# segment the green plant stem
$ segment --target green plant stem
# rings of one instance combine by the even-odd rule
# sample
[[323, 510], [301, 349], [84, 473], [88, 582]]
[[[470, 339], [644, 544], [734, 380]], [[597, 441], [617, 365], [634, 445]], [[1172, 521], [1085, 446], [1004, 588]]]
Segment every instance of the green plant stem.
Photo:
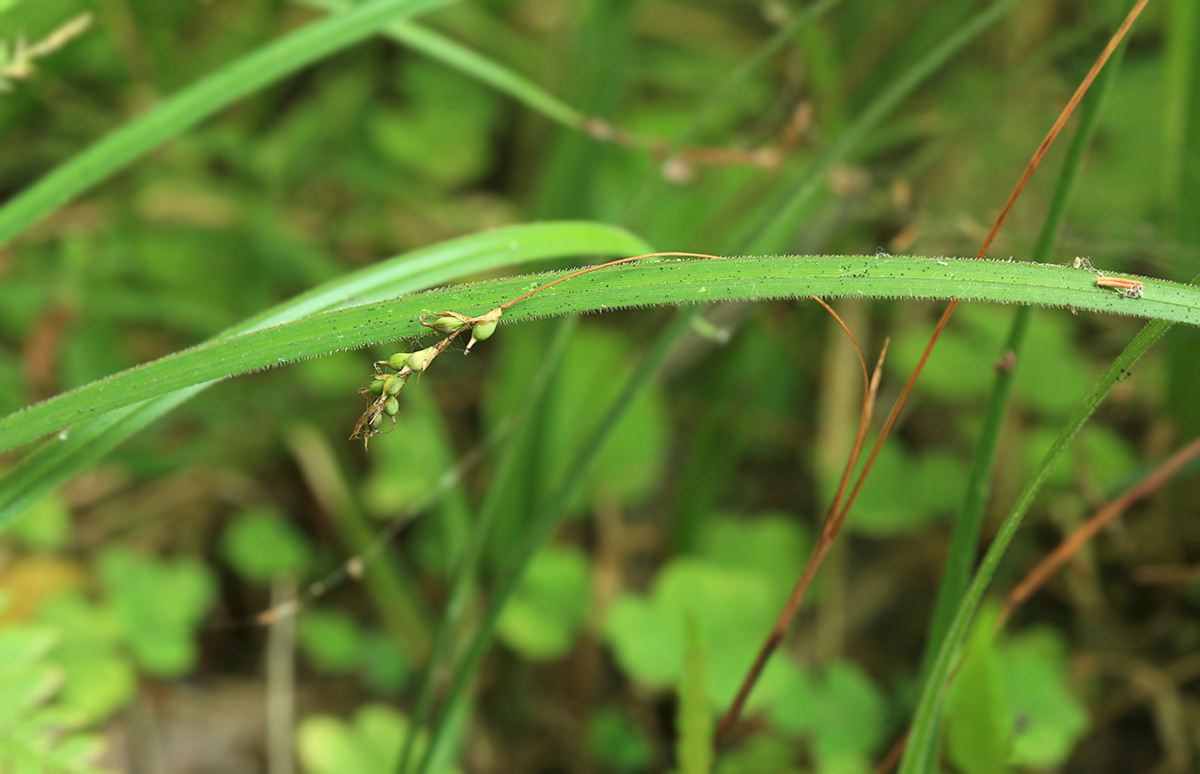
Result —
[[986, 404], [983, 422], [965, 487], [963, 503], [959, 516], [955, 521], [924, 653], [921, 674], [927, 674], [950, 622], [962, 601], [975, 563], [978, 543], [990, 491], [1000, 437], [1011, 400], [1022, 351], [1031, 316], [1031, 306], [1021, 306], [1014, 313], [1008, 336]]
[[776, 249], [787, 244], [798, 226], [798, 216], [837, 162], [849, 154], [850, 150], [862, 140], [866, 133], [893, 111], [905, 98], [940, 69], [969, 42], [997, 21], [1015, 4], [1018, 0], [999, 0], [961, 27], [894, 81], [864, 109], [822, 156], [808, 166], [797, 182], [786, 190], [765, 208], [765, 215], [749, 229], [742, 241], [747, 245], [747, 252], [763, 252]]
[[[549, 119], [578, 130], [583, 127], [587, 119], [585, 114], [559, 99], [524, 77], [455, 41], [429, 29], [405, 20], [390, 22], [383, 31], [386, 36], [496, 89]], [[344, 0], [300, 0], [306, 5], [332, 11], [342, 11], [352, 5]]]
[[[677, 135], [662, 155], [669, 160], [697, 136], [707, 119], [721, 103], [733, 96], [741, 85], [808, 25], [842, 2], [842, 0], [819, 0], [800, 11], [795, 12], [790, 20], [778, 29], [772, 37], [729, 74], [696, 112], [682, 132]], [[659, 169], [655, 169], [643, 181], [625, 209], [627, 217], [631, 212], [641, 211], [667, 181]]]
[[493, 638], [496, 625], [507, 601], [516, 590], [529, 563], [539, 549], [552, 534], [573, 500], [575, 491], [590, 472], [602, 448], [629, 404], [640, 394], [655, 376], [678, 338], [690, 328], [696, 309], [685, 309], [678, 313], [643, 358], [570, 463], [554, 495], [537, 512], [527, 530], [524, 539], [505, 569], [475, 633], [457, 668], [443, 707], [432, 729], [431, 742], [417, 769], [417, 774], [428, 774], [436, 741], [443, 737], [445, 724], [465, 698], [467, 685]]
[[1188, 171], [1189, 145], [1195, 145], [1194, 136], [1189, 143], [1190, 133], [1196, 132], [1200, 114], [1196, 104], [1200, 84], [1194, 83], [1200, 76], [1200, 51], [1197, 46], [1200, 41], [1200, 7], [1192, 0], [1171, 0], [1168, 9], [1169, 19], [1166, 45], [1165, 106], [1163, 121], [1162, 182], [1162, 203], [1168, 214], [1170, 224], [1176, 232], [1184, 231], [1181, 216], [1191, 220], [1192, 216], [1183, 205], [1188, 201], [1187, 190], [1190, 181]]
[[397, 16], [426, 12], [446, 5], [451, 0], [376, 0], [312, 24], [237, 61], [178, 94], [144, 116], [117, 130], [49, 173], [0, 209], [0, 246], [7, 244], [27, 227], [171, 137], [187, 129], [213, 113], [303, 67], [368, 37]]
[[363, 512], [357, 499], [346, 482], [336, 455], [327, 438], [311, 425], [300, 425], [289, 430], [286, 439], [313, 493], [333, 522], [339, 537], [351, 555], [371, 558], [364, 564], [362, 582], [380, 613], [384, 625], [411, 664], [422, 664], [430, 657], [429, 629], [431, 617], [423, 599], [416, 593], [420, 586], [409, 574], [393, 552], [377, 545], [375, 528]]
[[[501, 454], [465, 549], [455, 570], [452, 590], [433, 639], [432, 658], [425, 669], [418, 692], [418, 697], [400, 759], [399, 772], [407, 771], [415, 746], [416, 735], [428, 720], [433, 704], [433, 694], [439, 670], [444, 663], [451, 659], [453, 650], [452, 637], [462, 621], [475, 586], [475, 582], [487, 540], [500, 514], [503, 499], [500, 495], [510, 483], [518, 468], [521, 449], [520, 444], [510, 443]], [[546, 351], [541, 365], [519, 409], [507, 424], [517, 426], [541, 403], [578, 324], [579, 317], [570, 316], [559, 325]], [[430, 749], [444, 743], [439, 737], [430, 741]]]
[[[961, 511], [955, 522], [928, 638], [921, 673], [927, 673], [950, 621], [962, 600], [974, 565], [979, 538], [989, 496], [1001, 432], [1011, 399], [1032, 312], [1028, 305], [1016, 309], [1001, 359], [1011, 367], [998, 367], [985, 409], [984, 419], [968, 479]], [[1045, 262], [1049, 260], [1065, 220], [1067, 209], [1078, 181], [1085, 156], [1093, 138], [1108, 95], [1116, 78], [1125, 49], [1123, 45], [1095, 81], [1091, 95], [1082, 106], [1079, 125], [1066, 154], [1032, 257], [1033, 262]]]
[[[999, 13], [994, 18], [988, 17], [983, 25], [969, 34], [956, 37], [949, 48], [941, 46], [904, 78], [898, 88], [889, 89], [868, 108], [851, 127], [851, 136], [847, 139], [836, 143], [823, 154], [810, 172], [801, 177], [799, 184], [788, 187], [794, 191], [787, 201], [803, 204], [814, 188], [816, 183], [839, 160], [848, 153], [873, 125], [887, 115], [901, 100], [904, 96], [936, 71], [957, 48], [963, 46], [975, 35], [998, 17]], [[699, 310], [694, 308], [682, 311], [676, 324], [659, 336], [655, 351], [669, 352], [699, 316]], [[478, 635], [471, 647], [478, 655], [468, 654], [455, 674], [455, 686], [464, 685], [482, 656], [482, 651], [490, 641], [490, 634]], [[485, 616], [485, 623], [490, 620], [493, 628], [507, 595], [500, 595], [489, 604]], [[770, 235], [752, 230], [742, 241], [743, 247], [748, 248], [752, 245], [771, 244]], [[452, 688], [442, 717], [447, 717], [466, 688]], [[527, 560], [513, 563], [513, 573], [507, 578], [514, 588], [524, 570]], [[572, 463], [584, 467], [590, 464], [586, 455], [594, 452], [590, 444], [584, 444], [582, 456]], [[443, 720], [438, 722], [431, 739], [431, 749], [441, 740]], [[739, 277], [741, 273], [737, 269], [723, 273], [721, 282], [726, 283]], [[604, 271], [578, 278], [585, 281], [590, 276], [594, 282], [599, 274], [607, 289], [609, 280]], [[710, 301], [722, 300], [715, 297], [708, 297], [709, 285], [702, 285], [697, 289], [705, 294], [697, 300]], [[547, 529], [545, 536], [530, 542], [529, 558], [549, 533]], [[767, 221], [768, 227], [792, 210], [785, 208], [779, 211], [775, 219]], [[646, 302], [640, 293], [633, 296], [635, 303], [642, 304]], [[565, 488], [563, 497], [568, 500], [573, 489]], [[428, 753], [419, 772], [425, 773], [425, 765], [429, 759]], [[620, 414], [620, 398], [610, 410], [617, 409]], [[1006, 8], [1013, 0], [1004, 0], [1000, 5]], [[558, 292], [571, 292], [567, 286]], [[752, 283], [752, 289], [757, 292], [757, 283]], [[606, 303], [597, 308], [610, 308]], [[542, 294], [529, 300], [537, 301]], [[550, 530], [556, 521], [551, 520]], [[603, 432], [603, 425], [596, 431]], [[669, 287], [670, 281], [663, 281]]]
[[924, 684], [899, 774], [921, 774], [937, 769], [938, 720], [946, 686], [957, 661], [973, 616], [992, 577], [1023, 518], [1060, 456], [1104, 398], [1136, 362], [1170, 327], [1171, 323], [1159, 320], [1148, 324], [1114, 362], [1084, 399], [1043, 460], [1037, 472], [1006, 517], [984, 557], [941, 643]]

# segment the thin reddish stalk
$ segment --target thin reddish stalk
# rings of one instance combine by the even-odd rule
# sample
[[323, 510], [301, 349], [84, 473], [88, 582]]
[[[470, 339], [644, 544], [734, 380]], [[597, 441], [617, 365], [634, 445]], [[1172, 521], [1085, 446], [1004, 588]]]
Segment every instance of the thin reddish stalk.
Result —
[[831, 549], [845, 519], [846, 511], [837, 509], [863, 448], [880, 380], [882, 365], [887, 348], [886, 341], [873, 373], [868, 380], [865, 361], [855, 339], [837, 315], [824, 301], [817, 299], [843, 327], [858, 353], [863, 370], [864, 384], [863, 402], [856, 439], [845, 467], [839, 489], [828, 511], [821, 535], [791, 593], [744, 679], [734, 700], [723, 716], [714, 739], [714, 746], [719, 748], [727, 739], [763, 669], [787, 633], [802, 604], [807, 592]]
[[[887, 348], [886, 341], [873, 373], [869, 376], [863, 353], [855, 338], [839, 315], [822, 299], [816, 296], [810, 296], [832, 316], [848, 337], [860, 361], [864, 382], [863, 401], [856, 438], [837, 490], [827, 514], [825, 525], [820, 539], [789, 599], [758, 656], [734, 703], [727, 712], [717, 733], [717, 746], [735, 721], [758, 676], [778, 644], [785, 635], [809, 588], [833, 543], [848, 512], [848, 507], [839, 512], [838, 508], [844, 496], [865, 442], [881, 377], [882, 365]], [[722, 256], [672, 251], [647, 254], [620, 259], [584, 268], [542, 285], [501, 305], [500, 309], [506, 309], [553, 286], [594, 271], [626, 263], [661, 257], [688, 257], [721, 260]]]
[[1084, 525], [1069, 536], [1050, 554], [1043, 559], [1010, 593], [1002, 613], [996, 622], [996, 629], [1001, 628], [1018, 606], [1025, 602], [1106, 526], [1123, 514], [1133, 504], [1150, 495], [1181, 470], [1186, 464], [1200, 455], [1200, 437], [1178, 451], [1159, 466], [1118, 497], [1098, 510]]
[[[1118, 29], [1079, 86], [1034, 154], [976, 255], [976, 259], [982, 259], [993, 242], [1000, 228], [1007, 218], [1016, 200], [1020, 195], [1034, 172], [1100, 71], [1122, 40], [1149, 0], [1139, 0]], [[917, 365], [896, 402], [860, 479], [860, 484], [870, 470], [878, 449], [886, 439], [908, 398], [936, 343], [958, 304], [958, 299], [951, 299]], [[851, 503], [859, 490], [857, 486]]]
[[[1200, 437], [1175, 454], [1119, 497], [1095, 513], [1086, 524], [1062, 542], [1056, 550], [1041, 561], [1009, 595], [1005, 606], [994, 627], [993, 632], [999, 631], [1015, 610], [1043, 585], [1093, 537], [1137, 501], [1150, 495], [1176, 474], [1189, 462], [1200, 455]], [[907, 730], [896, 743], [876, 770], [876, 774], [888, 774], [898, 763], [907, 743], [908, 735]]]
[[[835, 511], [842, 500], [849, 485], [853, 470], [864, 443], [873, 409], [873, 392], [868, 374], [864, 356], [856, 340], [840, 316], [822, 299], [812, 296], [837, 322], [845, 333], [859, 358], [864, 382], [862, 404], [860, 412], [860, 421], [851, 453], [852, 462], [844, 468], [839, 484], [826, 518], [828, 522], [829, 515]], [[886, 342], [884, 349], [886, 353]]]
[[875, 770], [875, 774], [887, 774], [893, 770], [899, 763], [907, 744], [909, 736], [909, 731], [905, 730], [892, 746], [883, 760]]
[[883, 445], [898, 419], [899, 415], [918, 379], [933, 349], [943, 330], [948, 323], [958, 303], [958, 299], [951, 299], [910, 377], [902, 389], [874, 445], [862, 472], [844, 509], [847, 513], [854, 504]]
[[1034, 172], [1100, 71], [1119, 45], [1149, 0], [1139, 0], [1118, 29], [1079, 86], [1053, 126], [1035, 153], [978, 252], [976, 258], [981, 259], [985, 256], [1001, 226], [1005, 221], [1012, 207]]
[[872, 417], [882, 374], [882, 368], [891, 339], [885, 339], [884, 343], [872, 374], [867, 390], [868, 395], [864, 397], [864, 412], [854, 445], [849, 456], [849, 460], [843, 474], [843, 481], [838, 493], [833, 499], [827, 511], [821, 538], [831, 540], [836, 537], [848, 514], [849, 507], [839, 508], [841, 498], [848, 483], [852, 470], [857, 464], [865, 445], [866, 433]]
[[[782, 640], [799, 608], [799, 603], [828, 552], [841, 526], [857, 498], [883, 445], [894, 426], [935, 346], [958, 304], [959, 299], [951, 299], [941, 317], [917, 364], [897, 399], [877, 439], [849, 498], [840, 512], [831, 506], [830, 514], [837, 512], [837, 518], [827, 517], [821, 539], [815, 547], [802, 575], [742, 684], [734, 702], [723, 717], [716, 736], [715, 746], [719, 747], [732, 729], [767, 660]], [[976, 258], [983, 259], [1018, 197], [1095, 78], [1142, 11], [1149, 0], [1139, 0], [1127, 16], [1061, 113], [1033, 156], [977, 253]], [[851, 470], [856, 462], [859, 449], [856, 448], [846, 469]]]
[[[1014, 204], [1036, 169], [1102, 68], [1111, 56], [1149, 0], [1139, 0], [1119, 28], [1087, 74], [1034, 154], [976, 255], [976, 259], [982, 259], [993, 242], [1000, 228], [1006, 220]], [[875, 448], [860, 479], [860, 485], [870, 469], [878, 449], [886, 439], [905, 404], [936, 343], [958, 304], [959, 299], [951, 299], [917, 365], [897, 400], [876, 444]], [[851, 503], [858, 491], [857, 486]]]
[[[1127, 34], [1133, 24], [1143, 11], [1149, 0], [1138, 0], [1089, 71], [1033, 156], [976, 255], [976, 259], [982, 259], [986, 254], [999, 230], [1025, 186], [1095, 78]], [[936, 342], [958, 303], [958, 299], [952, 299], [943, 314], [917, 366], [901, 394], [877, 443], [881, 444], [897, 417]], [[864, 469], [863, 478], [868, 473], [875, 454]], [[902, 752], [907, 740], [907, 734], [900, 746]], [[888, 771], [881, 766], [880, 771]]]
[[688, 257], [718, 260], [723, 260], [725, 257], [705, 254], [682, 252], [660, 252], [624, 258], [597, 265], [586, 267], [538, 287], [501, 305], [499, 309], [507, 309], [517, 303], [558, 284], [594, 271], [622, 264], [658, 257]]

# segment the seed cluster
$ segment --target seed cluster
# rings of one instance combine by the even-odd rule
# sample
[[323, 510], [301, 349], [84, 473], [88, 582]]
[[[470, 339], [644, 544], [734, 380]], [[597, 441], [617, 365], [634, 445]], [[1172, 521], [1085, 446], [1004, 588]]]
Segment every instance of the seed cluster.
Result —
[[[452, 341], [465, 331], [470, 331], [471, 336], [464, 353], [469, 352], [476, 342], [490, 338], [495, 330], [504, 309], [499, 307], [479, 317], [468, 317], [455, 312], [443, 312], [421, 316], [421, 325], [448, 335], [436, 344], [413, 352], [392, 354], [387, 360], [376, 361], [375, 371], [367, 387], [360, 389], [359, 393], [367, 400], [367, 408], [356, 424], [350, 439], [364, 438], [364, 448], [369, 447], [369, 440], [375, 435], [388, 432], [395, 428], [395, 417], [399, 410], [398, 396], [412, 376], [424, 372], [436, 357], [446, 349]], [[386, 431], [381, 430], [385, 417], [390, 418], [393, 425]]]

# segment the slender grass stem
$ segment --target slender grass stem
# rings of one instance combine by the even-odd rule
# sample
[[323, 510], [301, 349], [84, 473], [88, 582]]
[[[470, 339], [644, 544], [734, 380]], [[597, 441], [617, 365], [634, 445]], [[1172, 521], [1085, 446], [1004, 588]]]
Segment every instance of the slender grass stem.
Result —
[[[500, 456], [487, 496], [480, 508], [467, 544], [457, 564], [451, 593], [433, 639], [432, 656], [421, 679], [411, 724], [402, 749], [398, 771], [406, 772], [414, 752], [417, 733], [427, 723], [433, 707], [433, 693], [442, 666], [450, 660], [454, 650], [453, 637], [464, 618], [487, 540], [500, 513], [502, 499], [499, 495], [515, 474], [519, 463], [519, 444], [510, 444]], [[568, 317], [558, 328], [546, 350], [543, 362], [533, 380], [523, 402], [509, 424], [517, 425], [541, 403], [555, 371], [578, 324], [578, 317]], [[438, 736], [429, 741], [431, 750], [443, 742]]]
[[1114, 362], [1080, 404], [1072, 418], [1061, 431], [1030, 482], [1026, 487], [997, 532], [939, 645], [937, 653], [924, 683], [905, 754], [901, 762], [900, 774], [913, 774], [935, 770], [937, 762], [938, 719], [945, 690], [975, 612], [992, 577], [1023, 518], [1056, 463], [1087, 420], [1128, 369], [1170, 328], [1170, 322], [1155, 321], [1148, 324]]
[[[506, 567], [471, 641], [456, 669], [442, 709], [432, 729], [431, 740], [443, 738], [449, 718], [453, 717], [459, 704], [465, 699], [467, 684], [490, 644], [501, 613], [518, 586], [530, 561], [553, 532], [573, 499], [575, 491], [590, 472], [597, 458], [596, 451], [603, 446], [629, 404], [641, 393], [655, 376], [678, 338], [690, 328], [693, 311], [685, 310], [676, 316], [648, 351], [581, 446], [582, 452], [574, 457], [550, 500], [538, 510], [526, 532], [523, 540]], [[435, 747], [432, 740], [415, 773], [428, 774]]]
[[[955, 522], [929, 634], [922, 673], [927, 671], [948, 624], [963, 596], [976, 558], [976, 549], [986, 508], [1003, 422], [1008, 412], [1032, 312], [1030, 306], [1021, 306], [1015, 312], [1008, 337], [996, 369], [996, 374], [984, 412], [984, 419], [968, 478], [961, 512]], [[1119, 71], [1121, 53], [1118, 54], [1096, 82], [1092, 97], [1084, 103], [1078, 128], [1068, 149], [1032, 258], [1036, 262], [1048, 262], [1065, 219], [1067, 208], [1079, 178], [1083, 160], [1094, 136], [1107, 97]]]
[[169, 99], [146, 115], [109, 134], [35, 183], [0, 209], [0, 247], [8, 243], [30, 225], [164, 142], [232, 103], [308, 65], [368, 37], [390, 21], [402, 15], [413, 15], [442, 7], [452, 0], [375, 0], [314, 23], [231, 64]]

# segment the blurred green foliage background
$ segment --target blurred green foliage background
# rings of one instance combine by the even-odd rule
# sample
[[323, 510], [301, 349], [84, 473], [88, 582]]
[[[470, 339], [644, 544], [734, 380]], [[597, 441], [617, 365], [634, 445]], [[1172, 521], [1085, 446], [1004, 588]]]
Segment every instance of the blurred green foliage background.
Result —
[[[379, 36], [328, 58], [220, 112], [59, 209], [0, 251], [0, 414], [194, 344], [313, 285], [405, 251], [508, 224], [571, 217], [621, 225], [658, 248], [726, 254], [885, 88], [986, 4], [841, 0], [700, 114], [719, 86], [803, 7], [783, 0], [482, 0], [453, 4], [418, 21], [534, 81], [576, 109], [663, 145], [657, 152], [565, 126], [458, 71]], [[255, 772], [293, 748], [303, 772], [394, 772], [438, 619], [495, 465], [490, 444], [525, 395], [559, 322], [514, 325], [406, 389], [398, 431], [363, 448], [345, 439], [363, 407], [355, 392], [384, 351], [340, 353], [219, 384], [136, 436], [7, 528], [0, 546], [0, 755], [22, 771]], [[717, 336], [693, 336], [671, 356], [662, 378], [631, 405], [572, 504], [573, 519], [538, 555], [511, 603], [439, 770], [471, 772], [655, 772], [675, 766], [675, 709], [695, 637], [707, 650], [699, 690], [717, 712], [727, 705], [805, 561], [854, 433], [859, 379], [842, 333], [814, 303], [721, 306], [708, 316]], [[906, 727], [947, 534], [1012, 310], [963, 307], [941, 342], [794, 634], [762, 678], [745, 722], [716, 772], [869, 772]], [[1192, 470], [1096, 541], [994, 641], [982, 636], [949, 703], [949, 770], [1173, 771], [1194, 763], [1200, 738], [1196, 680], [1200, 488]], [[1025, 0], [954, 58], [836, 164], [772, 252], [972, 255], [1040, 139], [1127, 9], [1124, 0]], [[323, 15], [307, 5], [270, 0], [165, 3], [148, 0], [0, 0], [4, 60], [87, 12], [91, 27], [4, 82], [0, 100], [0, 197], [9, 198], [76, 153], [208, 74]], [[1186, 281], [1200, 270], [1200, 16], [1186, 0], [1162, 0], [1137, 25], [1067, 221], [1056, 259]], [[995, 585], [1001, 595], [1092, 510], [1200, 430], [1195, 331], [1174, 331], [1122, 386], [1060, 467]], [[671, 311], [632, 309], [582, 321], [535, 421], [499, 441], [520, 445], [520, 467], [504, 490], [468, 624], [531, 517]], [[995, 473], [994, 516], [1001, 517], [1067, 415], [1140, 323], [1052, 310], [1037, 313]], [[297, 616], [296, 743], [269, 744], [263, 707], [279, 684], [268, 677], [268, 629], [255, 619], [280, 593], [321, 579], [362, 554], [365, 580], [332, 584]], [[866, 353], [892, 337], [880, 405], [890, 405], [928, 340], [940, 303], [837, 303]], [[1024, 259], [1037, 235], [1063, 148], [1053, 149], [991, 251]], [[384, 529], [396, 538], [361, 554]], [[687, 132], [681, 153], [661, 152]]]

